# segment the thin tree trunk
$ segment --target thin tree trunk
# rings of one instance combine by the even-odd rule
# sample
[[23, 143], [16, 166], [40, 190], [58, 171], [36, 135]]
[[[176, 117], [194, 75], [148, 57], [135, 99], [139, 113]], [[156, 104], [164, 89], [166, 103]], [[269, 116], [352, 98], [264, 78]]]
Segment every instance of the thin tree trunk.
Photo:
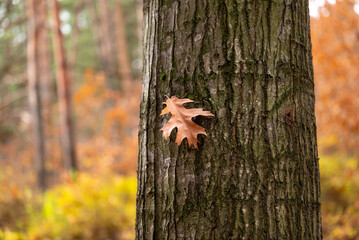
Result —
[[41, 92], [43, 124], [44, 134], [45, 140], [44, 145], [47, 159], [51, 159], [51, 144], [49, 144], [51, 136], [51, 91], [51, 82], [52, 78], [51, 71], [51, 57], [49, 56], [50, 52], [49, 39], [48, 13], [47, 2], [46, 0], [38, 0], [38, 5], [36, 6], [38, 11], [37, 16], [39, 16], [40, 21], [39, 24], [39, 32], [40, 46], [38, 50], [39, 64], [38, 62], [39, 75], [41, 86], [40, 90]]
[[112, 13], [109, 8], [108, 0], [98, 0], [98, 4], [97, 6], [100, 18], [100, 27], [101, 25], [100, 31], [101, 35], [100, 35], [104, 50], [104, 62], [106, 63], [105, 70], [107, 76], [107, 80], [111, 89], [115, 86], [115, 82], [117, 75], [116, 51], [115, 35], [115, 31], [111, 30], [113, 29], [112, 17]]
[[57, 86], [59, 106], [59, 111], [61, 134], [62, 150], [64, 165], [66, 169], [71, 170], [77, 170], [76, 150], [74, 136], [74, 130], [71, 113], [71, 82], [69, 78], [66, 60], [64, 47], [63, 38], [60, 28], [61, 23], [60, 22], [59, 15], [60, 9], [57, 0], [52, 0], [53, 14], [53, 19], [54, 23], [53, 30], [53, 37], [54, 55], [56, 66], [56, 70]]
[[[320, 186], [314, 106], [314, 88], [308, 5], [307, 0], [289, 1], [190, 0], [176, 1], [145, 0], [144, 5], [144, 68], [139, 141], [138, 183], [136, 225], [136, 239], [292, 239], [321, 239]], [[191, 97], [201, 106], [215, 114], [215, 119], [197, 117], [195, 121], [206, 128], [208, 137], [199, 136], [200, 143], [199, 150], [187, 147], [187, 140], [178, 147], [175, 142], [175, 130], [167, 142], [162, 136], [161, 128], [168, 119], [160, 115], [166, 96]]]
[[[39, 11], [38, 15], [40, 18], [40, 33], [39, 33], [41, 45], [39, 49], [39, 60], [40, 66], [39, 73], [41, 77], [41, 89], [42, 97], [44, 101], [44, 107], [48, 115], [49, 113], [50, 102], [51, 92], [51, 68], [50, 63], [51, 65], [49, 54], [50, 54], [49, 49], [49, 34], [47, 22], [47, 0], [40, 0], [37, 7]], [[45, 117], [48, 118], [48, 116]]]
[[123, 16], [122, 8], [120, 0], [115, 0], [115, 9], [114, 13], [115, 19], [116, 34], [117, 46], [117, 53], [118, 61], [119, 69], [118, 67], [120, 78], [123, 83], [122, 85], [124, 90], [126, 91], [130, 85], [132, 81], [132, 75], [130, 59], [129, 58], [127, 42], [126, 37], [126, 33], [125, 22]]
[[41, 4], [41, 0], [28, 0], [27, 4], [28, 24], [27, 60], [28, 84], [28, 94], [29, 100], [32, 119], [34, 140], [35, 150], [35, 166], [37, 177], [37, 183], [40, 189], [43, 190], [46, 188], [46, 179], [45, 156], [44, 135], [42, 115], [42, 109], [40, 89], [39, 65], [38, 56], [40, 44], [39, 27], [39, 20], [37, 17], [37, 8], [38, 4]]
[[78, 0], [76, 3], [74, 13], [74, 19], [73, 32], [71, 38], [71, 50], [69, 54], [69, 60], [71, 72], [71, 79], [75, 80], [76, 78], [76, 65], [78, 50], [79, 37], [80, 33], [80, 29], [78, 23], [78, 19], [79, 13], [83, 10], [84, 6], [84, 0]]
[[136, 3], [136, 9], [137, 23], [138, 47], [139, 56], [138, 56], [142, 61], [143, 57], [143, 41], [142, 43], [143, 37], [143, 28], [142, 30], [143, 22], [143, 0], [137, 0]]
[[100, 64], [103, 69], [105, 69], [107, 63], [105, 61], [105, 57], [104, 59], [105, 53], [102, 41], [99, 33], [101, 33], [100, 21], [96, 10], [96, 0], [85, 0], [85, 3], [88, 10], [91, 23], [93, 27], [93, 32], [92, 34], [96, 43], [97, 47], [97, 54], [100, 60]]

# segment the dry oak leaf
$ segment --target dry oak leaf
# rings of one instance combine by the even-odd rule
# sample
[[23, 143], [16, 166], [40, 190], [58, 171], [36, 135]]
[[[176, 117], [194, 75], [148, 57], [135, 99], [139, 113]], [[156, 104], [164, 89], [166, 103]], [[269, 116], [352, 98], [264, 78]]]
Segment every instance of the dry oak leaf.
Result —
[[192, 118], [200, 115], [203, 116], [215, 116], [208, 111], [203, 111], [203, 108], [186, 109], [182, 104], [193, 102], [195, 102], [191, 100], [186, 98], [184, 99], [180, 99], [175, 96], [173, 96], [164, 102], [167, 106], [162, 110], [161, 115], [171, 113], [171, 118], [161, 129], [166, 140], [167, 140], [170, 135], [172, 130], [177, 127], [178, 131], [177, 135], [176, 140], [177, 145], [180, 145], [183, 140], [187, 138], [189, 146], [193, 145], [198, 150], [198, 144], [197, 134], [203, 134], [207, 136], [205, 129], [192, 121]]

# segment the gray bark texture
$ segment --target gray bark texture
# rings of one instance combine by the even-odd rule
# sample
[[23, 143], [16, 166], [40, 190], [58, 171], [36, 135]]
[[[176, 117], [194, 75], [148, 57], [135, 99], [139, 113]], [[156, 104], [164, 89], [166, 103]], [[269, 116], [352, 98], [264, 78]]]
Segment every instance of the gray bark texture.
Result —
[[[320, 204], [320, 185], [314, 105], [315, 101], [308, 4], [308, 0], [266, 0], [144, 0], [144, 73], [139, 136], [138, 189], [137, 196], [136, 239], [259, 239], [322, 239]], [[166, 96], [194, 99], [197, 107], [203, 107], [215, 114], [214, 118], [197, 117], [193, 120], [206, 129], [208, 136], [199, 135], [199, 151], [188, 147], [187, 139], [178, 147], [175, 142], [176, 130], [166, 142], [160, 130], [170, 116], [160, 116]]]

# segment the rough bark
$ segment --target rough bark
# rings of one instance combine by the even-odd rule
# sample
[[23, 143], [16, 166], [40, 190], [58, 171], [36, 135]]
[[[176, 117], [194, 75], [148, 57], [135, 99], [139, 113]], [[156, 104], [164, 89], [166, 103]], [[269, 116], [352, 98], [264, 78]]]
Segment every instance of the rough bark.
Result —
[[77, 170], [76, 150], [74, 136], [74, 130], [71, 113], [71, 82], [69, 76], [64, 47], [63, 38], [60, 28], [61, 23], [59, 17], [60, 10], [57, 0], [52, 0], [53, 14], [53, 33], [54, 31], [53, 37], [54, 55], [56, 67], [56, 77], [59, 107], [59, 113], [61, 133], [62, 155], [65, 168], [69, 170]]
[[38, 6], [42, 4], [42, 0], [28, 0], [27, 3], [28, 27], [27, 54], [27, 63], [28, 85], [28, 95], [32, 119], [35, 154], [35, 159], [34, 164], [37, 177], [37, 184], [42, 191], [46, 188], [45, 148], [44, 131], [42, 113], [41, 92], [40, 88], [41, 84], [40, 79], [39, 54], [40, 46], [40, 21], [37, 15], [39, 11]]
[[[308, 4], [306, 0], [253, 1], [237, 0], [144, 0], [144, 69], [139, 142], [138, 182], [136, 228], [136, 239], [321, 239], [320, 190], [315, 117], [314, 112], [314, 88]], [[201, 106], [215, 114], [215, 118], [198, 118], [194, 120], [207, 129], [208, 137], [199, 136], [201, 144], [198, 151], [184, 143], [178, 147], [175, 142], [175, 130], [167, 142], [161, 135], [160, 129], [169, 118], [160, 115], [165, 95], [192, 98]]]

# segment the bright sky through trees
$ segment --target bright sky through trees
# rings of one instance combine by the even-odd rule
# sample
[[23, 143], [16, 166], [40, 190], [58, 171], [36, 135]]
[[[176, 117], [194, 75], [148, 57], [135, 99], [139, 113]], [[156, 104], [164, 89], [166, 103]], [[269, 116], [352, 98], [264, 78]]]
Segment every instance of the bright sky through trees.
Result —
[[[325, 0], [310, 0], [309, 2], [309, 6], [310, 16], [313, 17], [318, 17], [319, 15], [320, 8], [324, 6], [325, 2]], [[359, 0], [354, 6], [354, 10], [358, 15], [359, 13]], [[336, 2], [336, 0], [327, 0], [328, 3], [334, 5]]]
[[[325, 3], [325, 0], [310, 0], [309, 3], [309, 7], [310, 15], [313, 17], [318, 17], [319, 15], [320, 6], [321, 7], [323, 7]], [[335, 4], [336, 2], [336, 0], [326, 0], [331, 4]]]

